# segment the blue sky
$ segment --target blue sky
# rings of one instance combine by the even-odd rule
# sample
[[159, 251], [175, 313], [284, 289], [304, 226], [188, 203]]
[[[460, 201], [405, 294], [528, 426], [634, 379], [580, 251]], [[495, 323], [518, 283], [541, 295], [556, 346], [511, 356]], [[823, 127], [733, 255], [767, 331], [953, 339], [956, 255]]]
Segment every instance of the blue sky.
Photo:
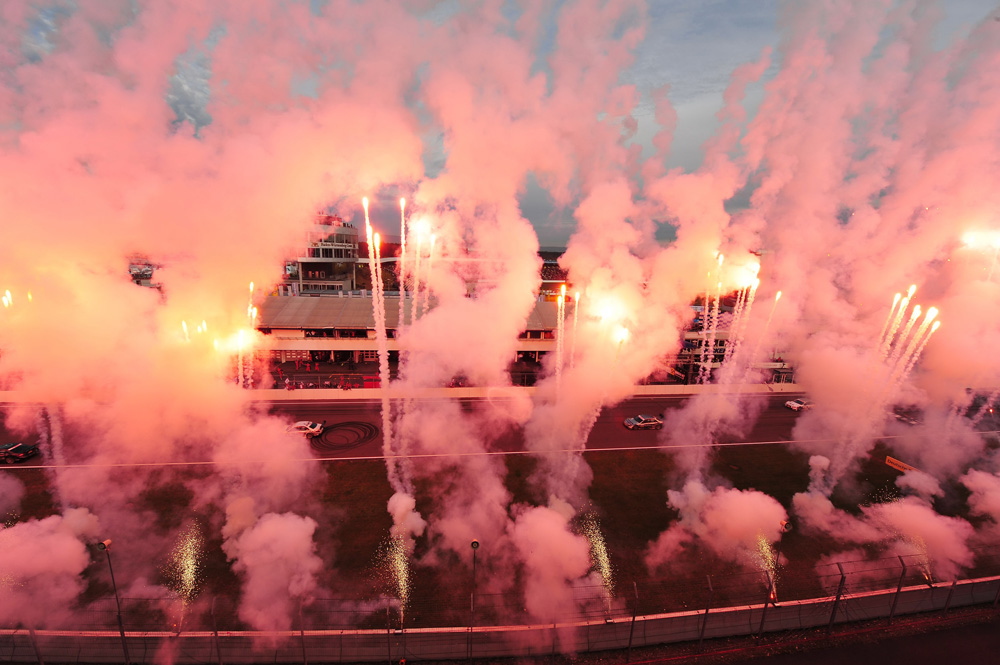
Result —
[[[654, 120], [651, 92], [666, 83], [670, 86], [669, 96], [678, 118], [667, 166], [693, 170], [701, 164], [702, 146], [718, 127], [715, 115], [722, 106], [722, 95], [735, 68], [744, 63], [757, 60], [766, 46], [772, 49], [772, 66], [762, 80], [748, 89], [746, 103], [751, 114], [763, 98], [764, 85], [780, 65], [778, 53], [780, 11], [785, 3], [771, 0], [649, 0], [646, 37], [637, 50], [634, 65], [622, 73], [622, 82], [635, 84], [641, 92], [643, 101], [634, 113], [639, 125], [634, 140], [643, 144], [646, 155], [651, 151], [651, 138], [660, 129]], [[969, 29], [998, 5], [988, 0], [949, 0], [935, 4], [944, 12], [935, 39], [937, 48], [941, 48], [964, 36]], [[554, 213], [536, 188], [531, 187], [522, 202], [525, 213], [536, 224], [542, 245], [560, 245], [565, 242], [564, 235], [571, 229], [570, 210], [555, 214], [559, 220], [547, 219]]]
[[[639, 128], [633, 140], [643, 145], [649, 155], [652, 137], [659, 129], [653, 117], [652, 91], [669, 84], [669, 97], [678, 117], [667, 166], [694, 170], [701, 162], [701, 147], [717, 128], [715, 115], [721, 106], [723, 93], [736, 66], [758, 59], [765, 46], [775, 50], [771, 71], [748, 90], [747, 105], [751, 113], [762, 97], [764, 85], [781, 64], [777, 49], [780, 37], [779, 20], [783, 3], [776, 0], [648, 0], [645, 38], [636, 51], [633, 65], [621, 73], [621, 82], [636, 85], [642, 101], [634, 112]], [[177, 59], [178, 73], [168, 100], [181, 116], [203, 123], [211, 121], [203, 109], [209, 97], [208, 86], [211, 42]], [[530, 182], [522, 203], [524, 214], [536, 224], [542, 244], [563, 244], [573, 227], [572, 210], [554, 211], [539, 188]], [[949, 0], [936, 3], [945, 15], [935, 36], [939, 47], [955, 41], [997, 5], [987, 0]], [[40, 55], [51, 48], [50, 35], [59, 16], [67, 11], [65, 3], [57, 2], [41, 11], [24, 44], [26, 51]], [[545, 16], [543, 35], [536, 57], [536, 67], [543, 70], [555, 36], [555, 22], [561, 2], [556, 2]], [[460, 0], [444, 0], [431, 7], [428, 14], [443, 22], [468, 5]], [[433, 176], [440, 161], [439, 134], [432, 130], [426, 135], [428, 175]], [[311, 81], [303, 79], [299, 94], [309, 94]], [[518, 4], [511, 1], [505, 10], [516, 13]]]
[[[721, 106], [722, 94], [734, 69], [741, 64], [757, 59], [766, 46], [777, 49], [779, 39], [778, 22], [782, 3], [775, 0], [650, 0], [646, 38], [638, 50], [635, 65], [623, 74], [623, 79], [638, 86], [648, 101], [648, 91], [665, 83], [670, 83], [670, 98], [678, 114], [678, 129], [674, 139], [671, 164], [694, 169], [700, 161], [700, 145], [710, 136], [716, 125], [714, 116]], [[989, 0], [949, 0], [938, 4], [945, 14], [936, 37], [938, 47], [942, 47], [965, 34], [971, 26], [998, 6]], [[651, 107], [648, 103], [636, 112], [640, 125], [640, 139], [645, 140], [654, 128], [651, 122]], [[751, 106], [760, 101], [763, 83], [750, 88], [748, 101]]]

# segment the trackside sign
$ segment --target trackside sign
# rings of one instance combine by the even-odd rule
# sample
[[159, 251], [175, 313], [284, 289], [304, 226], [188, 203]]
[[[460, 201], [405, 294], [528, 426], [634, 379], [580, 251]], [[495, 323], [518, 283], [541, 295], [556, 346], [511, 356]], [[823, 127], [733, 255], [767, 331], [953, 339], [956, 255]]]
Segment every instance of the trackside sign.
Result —
[[892, 457], [887, 455], [885, 462], [887, 465], [903, 472], [916, 470], [916, 468]]

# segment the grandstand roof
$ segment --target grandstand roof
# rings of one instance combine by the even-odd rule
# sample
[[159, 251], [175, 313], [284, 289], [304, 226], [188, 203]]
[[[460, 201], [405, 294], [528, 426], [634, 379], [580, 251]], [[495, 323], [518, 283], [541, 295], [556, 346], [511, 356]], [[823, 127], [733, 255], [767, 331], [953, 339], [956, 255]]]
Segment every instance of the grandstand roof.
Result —
[[[258, 306], [258, 326], [262, 328], [279, 329], [375, 329], [375, 323], [371, 296], [346, 295], [341, 297], [335, 296], [270, 296]], [[556, 302], [538, 301], [526, 321], [525, 330], [556, 330], [558, 306]], [[389, 330], [398, 327], [399, 297], [385, 296], [386, 325]], [[412, 298], [407, 298], [407, 320], [412, 306]]]

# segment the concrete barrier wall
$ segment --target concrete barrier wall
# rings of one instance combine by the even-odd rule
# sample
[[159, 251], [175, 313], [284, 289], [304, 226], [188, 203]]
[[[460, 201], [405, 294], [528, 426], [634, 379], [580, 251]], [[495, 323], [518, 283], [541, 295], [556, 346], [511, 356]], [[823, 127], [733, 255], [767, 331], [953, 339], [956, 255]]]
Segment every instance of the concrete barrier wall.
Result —
[[[761, 629], [771, 632], [828, 626], [836, 604], [835, 624], [889, 617], [895, 600], [895, 615], [937, 611], [960, 606], [994, 603], [1000, 593], [1000, 576], [932, 586], [917, 586], [854, 594], [844, 594], [839, 601], [832, 597], [786, 602], [775, 606], [751, 605], [697, 611], [645, 616], [618, 619], [540, 625], [479, 627], [472, 631], [467, 628], [396, 630], [367, 630], [256, 632], [126, 632], [130, 662], [218, 663], [397, 662], [403, 658], [414, 660], [456, 660], [468, 658], [513, 657], [610, 650], [698, 640], [704, 630], [705, 639], [755, 634]], [[120, 634], [113, 631], [37, 631], [0, 629], [0, 661], [15, 663], [125, 663]]]

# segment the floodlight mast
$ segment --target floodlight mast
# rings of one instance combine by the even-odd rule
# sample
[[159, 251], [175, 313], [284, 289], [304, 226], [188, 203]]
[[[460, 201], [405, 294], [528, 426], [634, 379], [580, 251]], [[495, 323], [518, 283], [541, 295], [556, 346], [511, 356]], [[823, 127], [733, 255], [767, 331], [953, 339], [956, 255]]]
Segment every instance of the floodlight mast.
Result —
[[117, 616], [124, 658], [126, 665], [131, 665], [124, 628], [121, 609], [121, 605], [113, 570], [110, 552], [110, 548], [112, 544], [112, 539], [107, 539], [97, 543], [97, 548], [105, 552], [107, 558], [117, 609]]

